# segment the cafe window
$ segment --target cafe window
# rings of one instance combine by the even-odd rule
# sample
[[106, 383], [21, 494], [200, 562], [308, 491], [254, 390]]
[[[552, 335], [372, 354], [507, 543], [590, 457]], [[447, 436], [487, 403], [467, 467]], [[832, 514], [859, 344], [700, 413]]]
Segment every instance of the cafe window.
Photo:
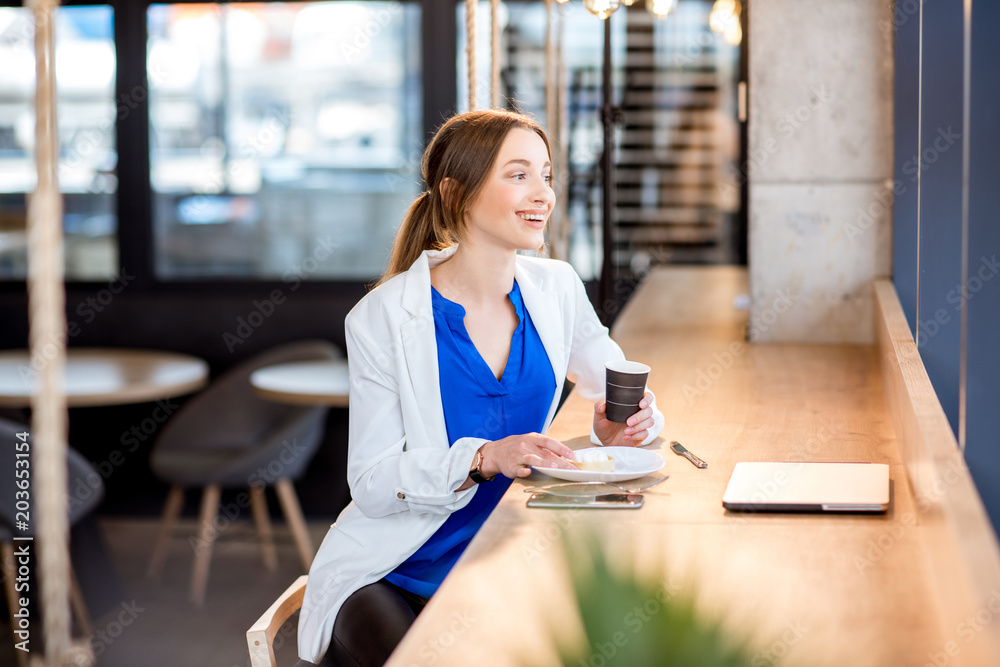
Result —
[[[113, 36], [113, 10], [107, 6], [76, 6], [57, 9], [55, 28], [55, 57], [59, 142], [58, 178], [64, 201], [65, 269], [67, 280], [101, 280], [118, 273], [117, 231], [117, 173], [115, 81], [116, 51]], [[0, 6], [0, 192], [0, 279], [24, 280], [27, 273], [27, 201], [36, 184], [34, 95], [35, 91], [34, 25], [30, 9]]]
[[363, 1], [152, 5], [148, 10], [147, 72], [149, 83], [150, 171], [155, 274], [166, 280], [209, 278], [275, 279], [295, 275], [304, 279], [365, 280], [381, 274], [386, 265], [395, 230], [420, 187], [419, 163], [422, 145], [420, 34], [420, 8], [416, 3]]

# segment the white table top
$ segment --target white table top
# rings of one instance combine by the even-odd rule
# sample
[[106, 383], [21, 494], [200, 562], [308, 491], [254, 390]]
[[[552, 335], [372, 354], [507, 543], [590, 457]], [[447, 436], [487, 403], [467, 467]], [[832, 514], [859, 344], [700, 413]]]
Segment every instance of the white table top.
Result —
[[281, 364], [262, 368], [251, 374], [250, 381], [257, 393], [263, 398], [286, 403], [343, 407], [348, 405], [349, 386], [348, 365], [345, 359], [309, 361]]
[[[190, 393], [203, 387], [207, 381], [209, 370], [206, 362], [190, 355], [155, 350], [115, 348], [69, 348], [67, 352], [67, 360], [64, 387], [69, 407], [106, 406], [146, 402]], [[28, 350], [0, 350], [0, 407], [29, 407], [39, 370], [32, 368]]]

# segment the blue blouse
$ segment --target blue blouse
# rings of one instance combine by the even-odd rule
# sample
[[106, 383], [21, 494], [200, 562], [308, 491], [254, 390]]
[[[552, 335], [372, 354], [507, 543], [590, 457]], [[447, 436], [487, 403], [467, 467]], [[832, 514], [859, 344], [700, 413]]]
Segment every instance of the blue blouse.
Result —
[[[523, 303], [516, 280], [508, 295], [520, 322], [512, 335], [509, 356], [499, 381], [471, 341], [464, 324], [465, 310], [461, 305], [448, 300], [432, 287], [432, 298], [443, 410], [450, 444], [463, 437], [475, 437], [494, 441], [510, 435], [541, 431], [556, 389], [553, 370], [541, 340]], [[452, 513], [442, 526], [411, 556], [385, 577], [391, 583], [423, 597], [429, 597], [433, 594], [510, 485], [512, 480], [498, 474], [495, 479], [480, 485], [468, 505]]]

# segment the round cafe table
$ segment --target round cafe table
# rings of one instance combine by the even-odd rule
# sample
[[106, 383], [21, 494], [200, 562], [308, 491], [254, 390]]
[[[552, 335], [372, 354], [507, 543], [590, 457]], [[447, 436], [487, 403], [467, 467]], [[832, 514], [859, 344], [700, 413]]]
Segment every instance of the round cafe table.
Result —
[[[68, 348], [64, 387], [68, 407], [110, 406], [147, 402], [191, 393], [203, 387], [207, 381], [209, 372], [207, 363], [199, 358], [179, 353], [141, 349], [111, 348]], [[0, 407], [28, 408], [37, 382], [38, 371], [32, 368], [28, 350], [0, 350]]]
[[259, 396], [268, 400], [303, 405], [319, 405], [333, 407], [347, 407], [349, 394], [348, 362], [344, 359], [295, 362], [264, 367], [253, 372], [249, 381]]

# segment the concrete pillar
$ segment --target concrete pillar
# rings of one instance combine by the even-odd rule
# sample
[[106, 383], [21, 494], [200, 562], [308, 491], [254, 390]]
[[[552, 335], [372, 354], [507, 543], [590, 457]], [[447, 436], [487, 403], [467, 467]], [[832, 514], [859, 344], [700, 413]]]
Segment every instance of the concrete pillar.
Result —
[[749, 190], [749, 267], [751, 298], [750, 340], [756, 342], [872, 343], [872, 278], [891, 275], [891, 242], [893, 153], [893, 3], [868, 0], [750, 0], [749, 8], [749, 149], [747, 171]]

